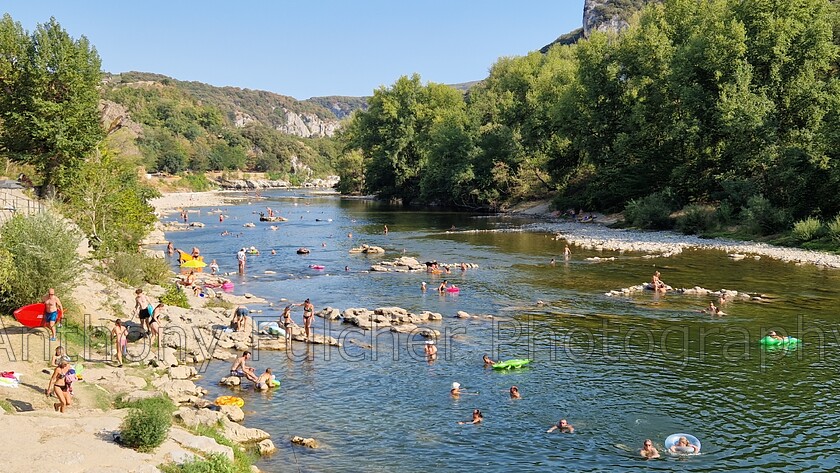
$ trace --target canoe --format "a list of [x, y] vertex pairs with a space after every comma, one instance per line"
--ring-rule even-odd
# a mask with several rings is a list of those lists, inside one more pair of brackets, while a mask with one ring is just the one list
[[[45, 303], [38, 303], [21, 307], [14, 311], [13, 314], [16, 320], [23, 325], [30, 328], [34, 328], [41, 327], [46, 325], [44, 318], [45, 314]], [[60, 323], [63, 316], [63, 311], [59, 310], [56, 324]]]
[[793, 345], [797, 344], [802, 341], [798, 339], [793, 337], [785, 337], [782, 339], [778, 339], [767, 336], [763, 337], [765, 338], [760, 339], [759, 343], [763, 345], [773, 346], [776, 345]]
[[510, 369], [517, 369], [527, 365], [532, 361], [529, 359], [512, 359], [509, 360], [498, 362], [493, 365], [492, 368], [497, 370]]

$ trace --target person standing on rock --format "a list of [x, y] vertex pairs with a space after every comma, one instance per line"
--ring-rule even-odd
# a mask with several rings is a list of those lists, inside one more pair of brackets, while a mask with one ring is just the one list
[[304, 313], [303, 315], [304, 327], [304, 334], [305, 340], [309, 341], [313, 336], [311, 325], [314, 317], [314, 305], [311, 303], [309, 298], [307, 298], [302, 305]]
[[47, 324], [47, 327], [51, 335], [50, 341], [56, 341], [56, 334], [55, 325], [57, 321], [59, 312], [63, 312], [63, 307], [61, 301], [55, 294], [55, 288], [50, 288], [47, 295], [45, 296], [43, 301], [45, 305], [45, 315], [44, 319]]
[[245, 270], [246, 255], [245, 248], [242, 248], [237, 252], [238, 268], [240, 274], [244, 274]]
[[291, 305], [287, 305], [284, 309], [282, 316], [282, 318], [280, 322], [284, 328], [286, 341], [288, 344], [291, 340], [291, 330], [293, 322], [291, 315]]
[[149, 322], [153, 309], [150, 302], [145, 294], [144, 294], [142, 289], [138, 288], [135, 292], [136, 295], [135, 300], [135, 308], [138, 312], [142, 330], [144, 330], [145, 335], [148, 336], [151, 332], [151, 328]]
[[116, 319], [115, 326], [111, 331], [116, 347], [116, 354], [118, 362], [118, 367], [123, 367], [123, 355], [126, 350], [127, 342], [127, 328], [122, 325], [121, 319]]
[[151, 330], [152, 338], [157, 340], [158, 346], [160, 346], [160, 340], [161, 324], [160, 319], [165, 308], [165, 304], [161, 302], [154, 309], [152, 315], [149, 320], [149, 325]]

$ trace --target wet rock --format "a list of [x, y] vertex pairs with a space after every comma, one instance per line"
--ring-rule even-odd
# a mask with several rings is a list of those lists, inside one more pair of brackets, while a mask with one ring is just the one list
[[248, 428], [229, 420], [227, 417], [223, 417], [221, 421], [221, 434], [225, 437], [234, 442], [241, 443], [259, 442], [266, 439], [270, 438], [270, 434], [262, 430], [254, 428]]
[[456, 316], [458, 318], [464, 319], [471, 318], [471, 315], [468, 313], [464, 311], [457, 311]]
[[317, 441], [313, 438], [305, 438], [298, 436], [292, 436], [291, 442], [294, 444], [305, 446], [305, 447], [314, 449], [318, 447]]
[[185, 426], [192, 428], [203, 426], [213, 427], [227, 417], [219, 411], [204, 408], [200, 409], [196, 409], [185, 407], [181, 407], [174, 413], [174, 417], [180, 420]]
[[231, 387], [235, 386], [239, 386], [241, 383], [241, 379], [237, 376], [228, 376], [230, 377], [225, 377], [221, 379], [219, 384]]
[[257, 445], [260, 456], [264, 456], [269, 455], [273, 453], [277, 450], [273, 442], [269, 439], [260, 441]]
[[244, 413], [240, 407], [235, 405], [224, 405], [219, 408], [220, 412], [226, 416], [230, 420], [234, 422], [240, 422], [244, 420]]
[[330, 307], [326, 307], [319, 312], [315, 314], [320, 317], [324, 318], [328, 320], [339, 320], [341, 317], [341, 311], [338, 309]]
[[191, 381], [185, 380], [172, 380], [167, 377], [153, 381], [153, 385], [159, 390], [171, 398], [176, 404], [192, 402], [196, 398], [200, 398], [208, 392]]

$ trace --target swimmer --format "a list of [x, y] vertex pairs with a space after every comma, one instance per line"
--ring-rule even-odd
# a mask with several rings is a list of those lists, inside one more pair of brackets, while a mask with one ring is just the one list
[[443, 280], [439, 286], [438, 289], [439, 292], [442, 293], [446, 291], [448, 286], [448, 282], [447, 280]]
[[641, 450], [640, 448], [640, 454], [643, 458], [648, 459], [654, 459], [660, 457], [658, 450], [654, 447], [650, 439], [646, 439]]
[[174, 254], [175, 250], [173, 243], [170, 241], [167, 246], [167, 252], [170, 256]]
[[780, 336], [774, 331], [770, 331], [767, 336], [774, 339], [779, 340], [784, 340], [784, 337]]
[[477, 424], [481, 423], [483, 419], [483, 415], [479, 409], [474, 409], [472, 416], [472, 420], [470, 421], [459, 421], [458, 423], [459, 425], [470, 424]]
[[275, 249], [272, 249], [271, 251], [271, 255], [276, 255], [276, 253]]
[[460, 388], [461, 384], [457, 382], [453, 382], [451, 386], [450, 395], [454, 398], [458, 399], [461, 393]]
[[352, 233], [348, 233], [347, 236], [348, 238], [352, 239], [353, 236]]
[[219, 271], [219, 267], [215, 259], [214, 258], [209, 266], [209, 267], [211, 270], [211, 274], [215, 275]]
[[388, 231], [388, 226], [386, 225], [384, 225], [384, 234], [387, 235], [389, 230]]
[[463, 262], [461, 262], [460, 265], [460, 270], [463, 272], [467, 270], [467, 267], [465, 263]]
[[349, 266], [346, 265], [344, 269], [346, 272], [349, 271]]
[[681, 452], [687, 452], [689, 449], [693, 451], [693, 453], [698, 453], [700, 448], [695, 445], [691, 444], [685, 436], [682, 436], [669, 450], [674, 453]]
[[705, 312], [711, 315], [722, 316], [728, 315], [722, 311], [716, 306], [715, 306], [713, 302], [710, 302], [708, 308], [700, 312]]
[[426, 292], [427, 290], [427, 286], [426, 282], [421, 282], [421, 290], [422, 292]]
[[564, 257], [568, 259], [571, 255], [571, 251], [568, 245], [565, 245], [564, 252]]
[[510, 391], [510, 398], [513, 399], [521, 399], [521, 396], [518, 387], [514, 385], [515, 386], [511, 386]]
[[485, 354], [483, 357], [483, 361], [486, 367], [487, 366], [491, 366], [495, 364], [496, 363]]
[[557, 263], [556, 262], [555, 258], [552, 258], [549, 263], [552, 267], [553, 266]]
[[437, 357], [437, 352], [438, 350], [433, 340], [429, 340], [425, 342], [424, 352], [428, 360], [431, 361], [435, 360]]
[[271, 368], [266, 368], [265, 372], [258, 377], [256, 382], [254, 386], [255, 390], [268, 390], [270, 386], [269, 385], [272, 375]]
[[574, 433], [574, 427], [565, 420], [567, 419], [560, 419], [558, 423], [554, 425], [545, 432], [549, 433], [555, 430], [559, 430], [561, 434], [562, 433]]

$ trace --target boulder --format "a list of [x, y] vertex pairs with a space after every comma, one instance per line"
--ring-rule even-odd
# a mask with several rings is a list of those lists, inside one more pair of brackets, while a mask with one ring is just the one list
[[231, 387], [234, 386], [239, 386], [241, 383], [241, 379], [237, 376], [227, 376], [229, 377], [225, 377], [220, 380], [220, 384], [223, 385]]
[[417, 315], [423, 320], [434, 321], [439, 321], [443, 319], [442, 315], [439, 313], [432, 312], [428, 311], [424, 311]]
[[337, 309], [330, 307], [326, 307], [316, 314], [318, 316], [324, 318], [328, 320], [339, 320], [341, 317], [341, 311]]
[[457, 311], [456, 316], [457, 318], [468, 319], [466, 318], [471, 318], [471, 315], [468, 313], [464, 311]]
[[137, 391], [146, 387], [147, 383], [145, 379], [135, 376], [126, 375], [124, 370], [119, 368], [87, 368], [84, 373], [85, 382], [96, 384], [112, 393], [120, 393]]
[[169, 368], [169, 375], [171, 379], [185, 380], [193, 377], [197, 375], [197, 372], [195, 368], [191, 366], [175, 366]]
[[241, 443], [259, 442], [266, 439], [270, 438], [270, 434], [262, 430], [254, 428], [248, 428], [229, 420], [226, 416], [221, 421], [222, 426], [221, 430], [221, 434], [225, 437], [234, 442]]
[[400, 325], [395, 325], [389, 328], [391, 332], [402, 333], [411, 333], [418, 329], [417, 325], [411, 324], [402, 324]]
[[192, 402], [196, 398], [202, 397], [207, 391], [188, 380], [170, 380], [167, 378], [163, 378], [152, 383], [162, 392], [169, 396], [175, 404]]
[[219, 411], [208, 409], [196, 409], [185, 407], [181, 407], [174, 413], [174, 417], [180, 420], [185, 426], [193, 428], [199, 426], [216, 426], [222, 419], [226, 418], [224, 414]]
[[277, 450], [273, 442], [269, 439], [265, 439], [267, 440], [260, 441], [257, 445], [260, 455], [264, 456], [269, 455], [273, 453]]
[[220, 407], [220, 412], [226, 416], [230, 420], [234, 422], [240, 422], [244, 420], [244, 413], [240, 407], [235, 405], [224, 405]]
[[318, 447], [317, 441], [313, 438], [304, 438], [297, 436], [293, 436], [291, 440], [292, 443], [314, 449]]
[[183, 447], [191, 451], [196, 451], [206, 455], [215, 454], [220, 454], [232, 461], [234, 458], [234, 453], [231, 447], [219, 444], [216, 440], [209, 437], [195, 435], [178, 428], [172, 428], [169, 433], [169, 437]]
[[441, 335], [439, 331], [429, 328], [424, 327], [419, 329], [417, 333], [421, 336], [428, 339], [439, 339]]

